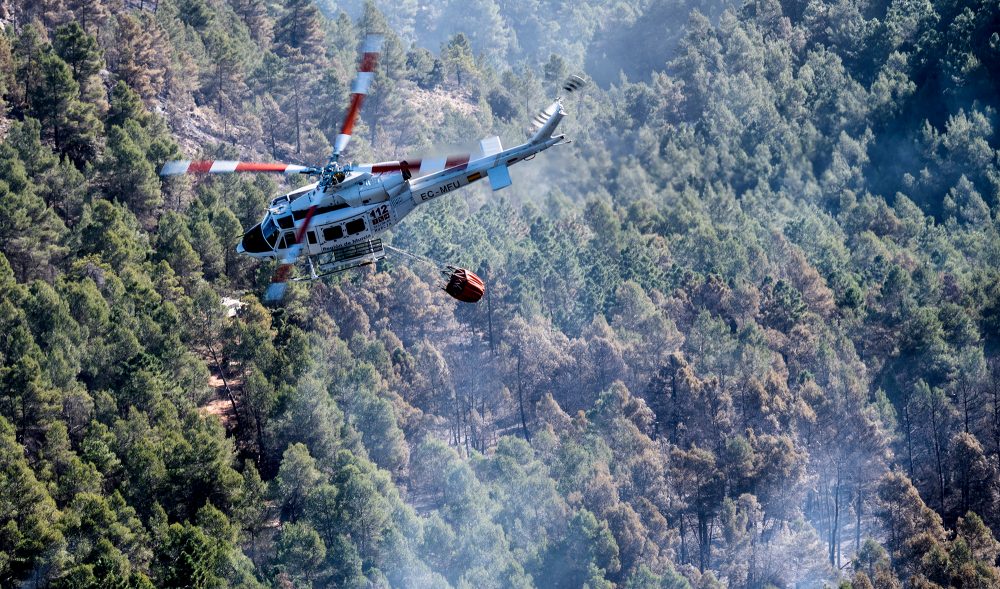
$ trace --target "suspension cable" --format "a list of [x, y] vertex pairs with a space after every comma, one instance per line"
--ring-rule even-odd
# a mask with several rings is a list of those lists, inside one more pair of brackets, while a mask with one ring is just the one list
[[383, 247], [386, 249], [417, 261], [426, 264], [443, 273], [447, 274], [449, 273], [443, 269], [445, 268], [454, 268], [454, 266], [449, 264], [445, 264], [431, 258], [412, 253], [384, 243]]

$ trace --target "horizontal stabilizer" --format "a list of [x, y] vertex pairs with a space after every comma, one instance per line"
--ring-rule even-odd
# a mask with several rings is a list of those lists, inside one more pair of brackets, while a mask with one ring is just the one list
[[482, 157], [487, 157], [498, 154], [503, 151], [503, 148], [499, 136], [493, 136], [480, 141], [480, 149], [482, 153]]

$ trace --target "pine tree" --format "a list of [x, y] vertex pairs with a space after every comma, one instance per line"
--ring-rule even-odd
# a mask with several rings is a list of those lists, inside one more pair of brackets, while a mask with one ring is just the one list
[[238, 105], [241, 98], [246, 89], [240, 65], [244, 59], [239, 53], [236, 45], [230, 37], [217, 29], [213, 29], [206, 37], [206, 48], [210, 59], [213, 65], [203, 78], [202, 89], [208, 99], [215, 103], [216, 112], [221, 115], [231, 111]]
[[567, 74], [567, 66], [564, 59], [560, 56], [556, 54], [551, 54], [549, 59], [543, 67], [544, 79], [547, 84], [559, 84], [564, 80]]
[[2, 415], [14, 425], [16, 441], [32, 450], [37, 450], [41, 446], [45, 429], [55, 415], [61, 399], [58, 393], [45, 379], [38, 361], [33, 355], [25, 355], [0, 372], [0, 395], [4, 400], [2, 407]]
[[65, 226], [41, 198], [36, 195], [30, 185], [23, 165], [11, 146], [5, 144], [0, 147], [0, 198], [4, 204], [0, 209], [0, 239], [5, 254], [19, 280], [26, 281], [35, 277], [51, 277], [53, 264], [63, 251], [62, 241], [65, 236]]
[[309, 496], [320, 482], [322, 476], [316, 468], [316, 461], [310, 454], [305, 445], [298, 443], [292, 445], [285, 450], [275, 483], [278, 499], [281, 505], [282, 518], [294, 523], [304, 515]]
[[80, 219], [89, 184], [84, 174], [68, 159], [61, 159], [58, 164], [44, 175], [39, 191], [39, 195], [67, 225], [72, 226]]
[[15, 73], [16, 66], [12, 50], [11, 40], [8, 36], [4, 35], [0, 37], [0, 108], [5, 112], [7, 107], [6, 96], [15, 90], [16, 86]]
[[[49, 146], [43, 144], [41, 138], [41, 124], [35, 119], [28, 117], [22, 121], [14, 122], [11, 126], [6, 139], [7, 143], [15, 150], [23, 165], [26, 176], [40, 184], [40, 178], [50, 171], [58, 164], [59, 160]], [[12, 176], [8, 176], [8, 180], [14, 189], [19, 190], [23, 182], [19, 177], [15, 180]], [[8, 173], [14, 173], [11, 169]], [[45, 190], [44, 186], [39, 189]]]
[[0, 494], [0, 551], [0, 584], [7, 586], [18, 586], [36, 564], [43, 551], [49, 549], [60, 537], [55, 524], [58, 513], [54, 501], [29, 467], [23, 446], [16, 441], [13, 426], [4, 418], [0, 416], [0, 481], [4, 481], [4, 492]]
[[117, 205], [106, 200], [97, 200], [85, 206], [80, 221], [74, 228], [73, 242], [78, 256], [83, 257], [92, 253], [114, 267], [118, 268], [144, 259], [150, 248], [140, 235], [138, 224], [134, 215], [130, 214], [123, 204]]
[[73, 78], [70, 68], [58, 55], [47, 53], [41, 56], [38, 63], [39, 82], [31, 89], [27, 97], [30, 105], [30, 114], [41, 122], [45, 137], [53, 142], [58, 149], [64, 139], [66, 113], [78, 94], [79, 87]]
[[163, 33], [158, 24], [149, 15], [141, 13], [122, 13], [117, 16], [115, 43], [108, 55], [109, 68], [121, 80], [147, 100], [159, 94], [163, 88], [169, 56], [169, 49]]
[[55, 51], [72, 69], [74, 79], [79, 86], [79, 104], [71, 106], [71, 111], [67, 113], [67, 124], [71, 129], [71, 145], [63, 150], [75, 163], [81, 166], [96, 156], [99, 140], [97, 133], [99, 125], [95, 119], [98, 113], [103, 113], [107, 108], [107, 99], [104, 85], [98, 74], [104, 68], [104, 61], [96, 38], [88, 34], [80, 24], [72, 22], [57, 29], [53, 46]]
[[38, 61], [38, 82], [30, 86], [26, 96], [31, 114], [41, 122], [45, 138], [51, 140], [57, 150], [65, 154], [81, 167], [96, 156], [100, 139], [100, 125], [94, 104], [79, 100], [79, 86], [74, 79], [70, 68], [56, 53], [44, 53]]
[[67, 10], [66, 4], [64, 0], [36, 0], [32, 2], [26, 2], [23, 8], [25, 13], [22, 16], [25, 22], [29, 22], [33, 20], [37, 20], [47, 29], [51, 30], [67, 22], [72, 16]]
[[219, 211], [214, 215], [211, 222], [222, 250], [224, 274], [234, 280], [238, 280], [242, 272], [243, 257], [238, 255], [235, 250], [236, 246], [244, 232], [240, 223], [233, 212], [227, 207], [221, 207]]
[[103, 68], [103, 62], [99, 46], [95, 37], [86, 33], [85, 29], [78, 22], [72, 22], [56, 29], [53, 44], [53, 49], [70, 67], [73, 73], [73, 78], [81, 85], [85, 84]]
[[287, 86], [282, 106], [284, 111], [289, 113], [294, 124], [295, 132], [295, 153], [299, 155], [302, 151], [304, 137], [302, 128], [304, 120], [308, 118], [310, 102], [308, 98], [310, 91], [310, 85], [315, 71], [312, 63], [307, 60], [297, 49], [289, 50], [289, 57], [287, 61], [287, 67], [282, 77], [283, 83]]
[[222, 582], [217, 573], [222, 557], [216, 543], [198, 526], [185, 521], [184, 525], [176, 523], [169, 526], [165, 543], [158, 547], [156, 564], [158, 573], [158, 587], [212, 587], [221, 586]]
[[106, 125], [109, 129], [114, 126], [124, 127], [127, 121], [134, 120], [144, 127], [148, 124], [148, 116], [140, 96], [123, 81], [119, 80], [112, 89], [108, 114], [105, 120]]
[[95, 161], [98, 154], [101, 137], [102, 125], [97, 115], [96, 109], [92, 103], [75, 100], [68, 107], [63, 121], [64, 139], [60, 149], [74, 164], [81, 168]]
[[267, 485], [261, 478], [252, 461], [247, 460], [244, 465], [242, 489], [234, 507], [233, 515], [234, 519], [250, 537], [250, 558], [256, 558], [257, 550], [257, 541], [268, 524], [270, 515], [267, 503]]
[[30, 102], [29, 95], [34, 95], [38, 92], [37, 87], [41, 84], [42, 80], [40, 61], [45, 52], [44, 31], [36, 21], [23, 28], [14, 43], [13, 52], [15, 66], [14, 75], [14, 85], [9, 90], [10, 101], [15, 108], [25, 112], [30, 109]]
[[933, 545], [941, 545], [944, 541], [945, 535], [940, 516], [926, 505], [908, 478], [900, 472], [889, 472], [883, 476], [878, 485], [878, 506], [877, 513], [887, 533], [886, 546], [889, 550], [894, 564], [905, 572], [911, 572], [915, 570], [922, 556], [922, 552], [926, 551]]
[[155, 207], [162, 205], [162, 196], [160, 190], [160, 183], [153, 166], [146, 157], [143, 144], [148, 142], [148, 134], [134, 121], [127, 121], [125, 127], [112, 127], [108, 133], [107, 148], [99, 166], [101, 173], [101, 183], [108, 197], [128, 204], [136, 214], [142, 217], [150, 214]]
[[370, 479], [354, 464], [349, 464], [339, 470], [334, 481], [339, 492], [337, 498], [338, 508], [337, 512], [340, 519], [340, 528], [346, 532], [357, 546], [361, 558], [373, 560], [377, 555], [378, 544], [382, 541], [390, 522], [389, 505]]
[[276, 543], [277, 563], [285, 569], [292, 579], [302, 579], [308, 586], [313, 581], [326, 556], [326, 547], [316, 531], [306, 522], [284, 524], [281, 534]]
[[325, 62], [324, 38], [320, 11], [311, 0], [290, 0], [285, 4], [284, 11], [275, 23], [274, 36], [275, 52], [282, 57], [289, 58], [297, 50], [305, 61], [309, 63], [319, 65]]
[[111, 17], [111, 10], [109, 4], [113, 6], [113, 2], [107, 2], [107, 0], [67, 0], [67, 6], [73, 13], [77, 22], [88, 32], [95, 35], [99, 35], [106, 27]]
[[454, 73], [458, 86], [463, 86], [463, 73], [467, 76], [473, 74], [476, 70], [476, 66], [471, 43], [467, 36], [463, 33], [459, 33], [452, 37], [442, 51], [442, 60], [450, 72]]
[[[159, 219], [159, 225], [157, 234], [156, 257], [165, 260], [177, 275], [185, 279], [190, 283], [195, 282], [200, 275], [202, 263], [198, 253], [192, 245], [192, 236], [183, 219], [179, 214], [170, 210]], [[202, 332], [201, 337], [211, 337], [211, 334]], [[221, 308], [217, 305], [213, 305], [212, 310], [217, 311]], [[214, 294], [210, 290], [206, 292], [214, 299]]]
[[233, 9], [250, 31], [252, 38], [260, 44], [270, 40], [273, 24], [268, 15], [267, 8], [264, 0], [230, 0]]
[[215, 20], [215, 12], [206, 0], [178, 0], [178, 16], [182, 22], [200, 32], [204, 32]]

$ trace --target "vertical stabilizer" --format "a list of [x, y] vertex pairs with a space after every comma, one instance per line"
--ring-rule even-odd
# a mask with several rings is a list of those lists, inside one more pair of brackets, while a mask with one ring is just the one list
[[562, 104], [557, 100], [535, 116], [533, 120], [533, 126], [536, 130], [530, 141], [532, 143], [538, 143], [550, 138], [561, 121], [565, 114]]

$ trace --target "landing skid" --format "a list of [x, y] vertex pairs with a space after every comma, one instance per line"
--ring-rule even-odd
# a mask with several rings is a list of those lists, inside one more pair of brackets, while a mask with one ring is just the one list
[[311, 273], [309, 276], [297, 277], [291, 280], [298, 282], [301, 281], [310, 281], [362, 267], [374, 264], [378, 260], [365, 260], [352, 265], [348, 265], [329, 270], [323, 271], [321, 266], [321, 273]]
[[361, 267], [371, 265], [385, 258], [386, 254], [381, 238], [338, 248], [327, 254], [323, 254], [324, 260], [320, 261], [320, 256], [311, 256], [307, 258], [309, 269], [309, 276], [293, 278], [297, 281], [309, 281]]

